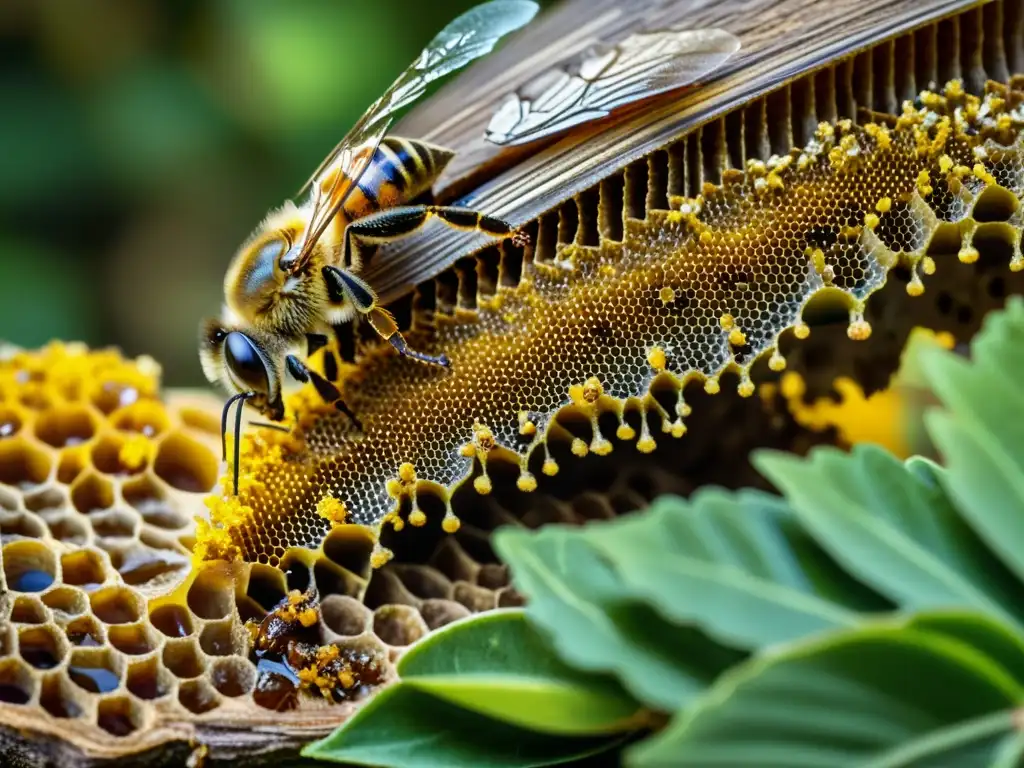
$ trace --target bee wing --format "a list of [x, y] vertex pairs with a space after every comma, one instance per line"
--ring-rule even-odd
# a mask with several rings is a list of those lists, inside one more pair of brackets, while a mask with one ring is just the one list
[[495, 145], [518, 145], [563, 132], [577, 125], [608, 116], [612, 110], [639, 100], [692, 84], [719, 67], [740, 48], [740, 41], [735, 35], [720, 29], [669, 29], [662, 31], [633, 34], [616, 45], [600, 45], [541, 75], [507, 96], [486, 128], [486, 139]]
[[[435, 197], [445, 202], [472, 207], [517, 225], [522, 225], [682, 135], [800, 76], [890, 37], [927, 24], [972, 4], [973, 0], [801, 0], [695, 2], [656, 0], [562, 0], [501, 50], [459, 76], [405, 116], [397, 128], [402, 134], [442, 145], [457, 153], [435, 185]], [[638, 109], [622, 108], [604, 120], [589, 122], [568, 133], [517, 146], [498, 146], [486, 140], [485, 130], [505, 95], [537, 74], [604, 41], [622, 40], [639, 31], [675, 28], [684, 23], [691, 28], [724, 28], [739, 37], [743, 47], [719, 68], [703, 78], [700, 87], [679, 89], [644, 102]], [[383, 304], [394, 300], [492, 242], [493, 238], [429, 225], [397, 244], [384, 246], [362, 276], [373, 286]]]
[[396, 113], [422, 96], [430, 83], [462, 67], [489, 52], [501, 38], [529, 22], [539, 9], [533, 0], [493, 0], [470, 9], [454, 20], [435, 36], [417, 58], [370, 107], [303, 186], [300, 195], [313, 188], [314, 206], [306, 238], [294, 269], [304, 263], [316, 242], [342, 206], [370, 162]]

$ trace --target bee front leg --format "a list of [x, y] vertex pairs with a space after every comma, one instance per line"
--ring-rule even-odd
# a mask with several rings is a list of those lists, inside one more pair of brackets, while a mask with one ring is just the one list
[[350, 301], [357, 312], [366, 317], [373, 328], [381, 337], [393, 346], [400, 355], [424, 362], [448, 368], [450, 363], [446, 355], [433, 356], [411, 349], [399, 330], [392, 315], [378, 306], [376, 294], [367, 283], [346, 270], [331, 266], [325, 266], [322, 271], [328, 287], [328, 292], [332, 302]]
[[305, 383], [311, 381], [321, 398], [327, 403], [343, 413], [351, 420], [358, 429], [363, 430], [361, 422], [355, 414], [344, 401], [338, 388], [332, 383], [306, 365], [294, 355], [287, 355], [286, 364], [289, 374], [298, 381]]

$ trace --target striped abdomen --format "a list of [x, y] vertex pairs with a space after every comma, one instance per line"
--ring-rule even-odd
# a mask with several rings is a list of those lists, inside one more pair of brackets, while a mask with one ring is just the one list
[[388, 136], [383, 139], [370, 164], [359, 179], [357, 188], [351, 191], [345, 202], [344, 211], [349, 221], [364, 217], [380, 210], [408, 203], [430, 189], [437, 178], [454, 155], [450, 150], [421, 141]]

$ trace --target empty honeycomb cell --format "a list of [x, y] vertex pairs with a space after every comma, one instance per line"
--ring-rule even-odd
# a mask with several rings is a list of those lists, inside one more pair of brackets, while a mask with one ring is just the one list
[[67, 679], [62, 671], [45, 676], [42, 680], [40, 694], [40, 705], [52, 716], [58, 718], [75, 718], [80, 717], [85, 713], [86, 709], [81, 690]]
[[58, 482], [67, 485], [72, 485], [87, 467], [89, 460], [89, 454], [87, 448], [69, 448], [60, 452], [56, 476]]
[[194, 630], [191, 615], [185, 607], [174, 603], [167, 603], [154, 608], [149, 615], [151, 624], [167, 637], [176, 638], [186, 637], [192, 634]]
[[511, 587], [506, 587], [497, 591], [497, 608], [511, 608], [522, 607], [526, 605], [526, 600], [518, 591]]
[[115, 625], [108, 628], [108, 642], [115, 648], [125, 654], [137, 656], [149, 653], [159, 647], [159, 641], [154, 631], [144, 622], [139, 623]]
[[81, 647], [95, 647], [103, 645], [105, 641], [105, 633], [94, 617], [84, 616], [69, 622], [65, 627], [65, 635], [71, 645]]
[[217, 480], [219, 463], [218, 458], [207, 446], [179, 432], [169, 434], [160, 444], [154, 466], [154, 470], [158, 476], [172, 487], [189, 492], [203, 493], [211, 491]]
[[496, 598], [493, 592], [465, 582], [457, 582], [453, 588], [452, 596], [453, 600], [464, 605], [472, 612], [480, 612], [496, 607]]
[[3, 570], [7, 588], [16, 592], [42, 592], [54, 583], [57, 573], [56, 557], [51, 549], [41, 542], [33, 540], [20, 540], [5, 544], [2, 549]]
[[488, 563], [481, 566], [477, 576], [477, 584], [485, 589], [497, 590], [507, 585], [509, 581], [508, 567], [503, 564]]
[[21, 705], [29, 703], [35, 695], [36, 687], [36, 680], [29, 668], [24, 662], [11, 658], [0, 660], [0, 702]]
[[192, 522], [189, 516], [174, 506], [156, 482], [148, 477], [138, 477], [126, 482], [122, 486], [122, 495], [126, 503], [132, 506], [142, 517], [145, 522], [156, 527], [173, 530], [183, 528]]
[[0, 513], [0, 541], [5, 543], [14, 538], [30, 538], [35, 539], [42, 538], [46, 532], [46, 526], [38, 517], [22, 512], [9, 512], [3, 509]]
[[8, 511], [17, 511], [20, 507], [20, 494], [10, 489], [0, 486], [0, 509]]
[[0, 406], [0, 439], [5, 439], [16, 435], [21, 429], [23, 422], [21, 414], [15, 409], [5, 406]]
[[236, 626], [230, 618], [208, 623], [201, 632], [199, 640], [202, 651], [210, 656], [227, 656], [233, 654], [241, 654], [246, 652], [244, 640], [241, 632], [236, 632]]
[[454, 621], [469, 616], [471, 612], [462, 604], [442, 599], [424, 600], [419, 609], [420, 614], [429, 629], [433, 631]]
[[374, 534], [364, 526], [350, 525], [334, 526], [325, 538], [323, 544], [323, 554], [340, 567], [354, 574], [368, 576], [370, 572], [370, 560], [376, 541]]
[[109, 509], [114, 503], [114, 487], [110, 480], [93, 472], [78, 476], [71, 487], [71, 497], [74, 507], [83, 514]]
[[81, 546], [87, 543], [89, 536], [89, 528], [88, 523], [75, 514], [65, 514], [54, 519], [50, 519], [49, 524], [50, 534], [56, 539], [68, 545]]
[[248, 694], [254, 687], [256, 675], [254, 666], [244, 658], [238, 657], [229, 657], [214, 661], [211, 666], [210, 677], [214, 687], [218, 692], [225, 696], [234, 698]]
[[199, 651], [194, 638], [166, 641], [163, 650], [162, 659], [165, 667], [178, 678], [188, 679], [197, 677], [205, 671], [205, 662]]
[[137, 433], [152, 438], [162, 434], [170, 428], [170, 422], [165, 409], [161, 403], [150, 400], [141, 400], [117, 411], [111, 415], [110, 422], [116, 429], [127, 432]]
[[396, 564], [390, 569], [412, 595], [422, 599], [439, 598], [446, 598], [451, 595], [452, 583], [444, 575], [433, 569], [419, 565]]
[[361, 602], [345, 595], [330, 595], [321, 601], [321, 615], [323, 623], [329, 631], [341, 637], [362, 635], [370, 624], [370, 612]]
[[0, 657], [10, 655], [15, 652], [15, 647], [13, 631], [13, 627], [5, 621], [0, 627]]
[[34, 668], [41, 669], [50, 669], [60, 664], [69, 650], [67, 640], [57, 628], [47, 625], [23, 628], [18, 632], [18, 647], [21, 658]]
[[174, 678], [162, 666], [157, 658], [151, 657], [128, 665], [126, 684], [128, 691], [140, 699], [145, 700], [153, 700], [168, 695], [174, 688]]
[[137, 387], [117, 381], [102, 381], [90, 394], [89, 399], [103, 414], [108, 415], [121, 408], [126, 407], [138, 401], [141, 394]]
[[57, 620], [65, 620], [85, 613], [89, 608], [89, 602], [87, 596], [80, 590], [70, 586], [64, 585], [47, 591], [42, 597], [43, 603], [50, 608]]
[[196, 577], [188, 592], [188, 606], [195, 615], [203, 619], [213, 620], [225, 618], [232, 613], [234, 605], [234, 576], [229, 564], [213, 562], [205, 565]]
[[52, 407], [53, 400], [38, 383], [33, 382], [21, 387], [18, 397], [18, 402], [27, 408], [38, 411], [44, 411]]
[[27, 510], [38, 513], [42, 515], [59, 512], [66, 508], [67, 497], [64, 491], [58, 487], [48, 486], [23, 495], [24, 505]]
[[128, 443], [124, 435], [114, 434], [107, 434], [100, 439], [92, 446], [91, 457], [93, 466], [99, 471], [105, 474], [121, 477], [137, 474], [146, 468], [147, 462], [144, 457], [134, 456], [129, 456], [132, 460], [126, 461]]
[[107, 624], [127, 624], [138, 621], [145, 613], [144, 601], [140, 595], [133, 590], [122, 586], [111, 586], [96, 590], [90, 594], [90, 602], [93, 613], [99, 620]]
[[117, 696], [104, 699], [99, 704], [97, 714], [97, 723], [102, 729], [115, 736], [122, 737], [127, 736], [143, 727], [145, 721], [143, 708], [128, 696]]
[[284, 574], [280, 569], [262, 564], [252, 564], [248, 574], [248, 581], [246, 587], [246, 596], [250, 598], [265, 611], [270, 611], [283, 599], [288, 590]]
[[121, 683], [122, 666], [118, 657], [107, 648], [85, 648], [79, 647], [72, 650], [68, 662], [67, 672], [70, 680], [83, 690], [92, 693], [108, 693], [117, 689]]
[[62, 555], [61, 560], [62, 582], [67, 585], [80, 586], [88, 590], [93, 589], [104, 583], [107, 579], [108, 572], [106, 559], [99, 551], [92, 549], [80, 549]]
[[1016, 212], [1020, 204], [1018, 198], [1007, 189], [997, 186], [991, 186], [983, 189], [976, 200], [971, 214], [973, 219], [979, 223], [988, 222], [1005, 222]]
[[217, 708], [220, 704], [220, 696], [207, 680], [192, 680], [182, 683], [179, 689], [178, 698], [181, 705], [191, 712], [197, 715], [203, 714]]
[[132, 586], [152, 585], [157, 586], [170, 583], [184, 576], [191, 560], [184, 554], [167, 549], [155, 549], [151, 547], [137, 545], [125, 550], [115, 550], [111, 552], [112, 565], [118, 572], [125, 583]]
[[425, 635], [428, 630], [418, 610], [410, 606], [396, 605], [379, 607], [374, 613], [373, 622], [373, 633], [384, 642], [393, 647], [402, 647], [410, 645]]
[[136, 512], [131, 510], [120, 508], [99, 511], [89, 516], [90, 522], [95, 536], [102, 538], [115, 539], [133, 539], [138, 536], [141, 525], [141, 520]]
[[0, 441], [0, 482], [23, 490], [31, 489], [45, 482], [49, 477], [52, 467], [51, 456], [42, 449], [30, 443], [22, 437], [18, 436], [7, 440]]
[[97, 424], [95, 418], [87, 408], [80, 406], [68, 406], [49, 409], [38, 416], [34, 426], [35, 435], [44, 442], [57, 448], [79, 445], [91, 439], [97, 431]]

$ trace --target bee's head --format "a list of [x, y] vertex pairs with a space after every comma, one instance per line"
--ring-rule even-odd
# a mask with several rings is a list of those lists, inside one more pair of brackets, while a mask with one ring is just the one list
[[236, 254], [225, 276], [225, 299], [232, 312], [252, 325], [291, 335], [299, 335], [308, 329], [318, 316], [326, 296], [322, 281], [314, 278], [315, 270], [311, 268], [296, 270], [295, 266], [303, 241], [304, 224], [297, 208], [290, 204], [270, 215]]
[[200, 339], [200, 358], [204, 373], [211, 383], [219, 383], [233, 394], [254, 393], [246, 400], [259, 411], [277, 422], [283, 418], [283, 405], [281, 393], [281, 372], [279, 364], [281, 357], [271, 342], [272, 338], [253, 330], [231, 329], [216, 319], [208, 319], [202, 324]]

